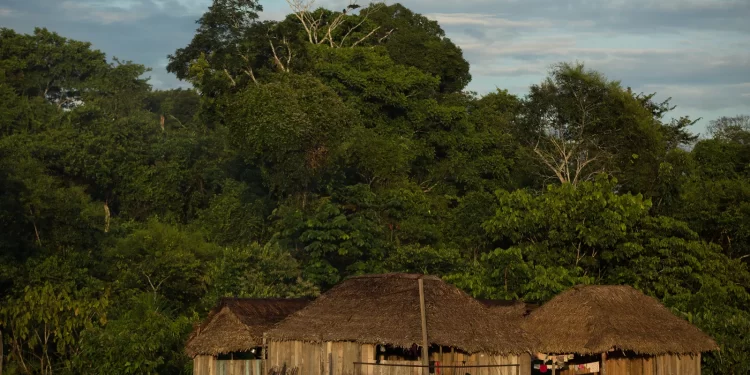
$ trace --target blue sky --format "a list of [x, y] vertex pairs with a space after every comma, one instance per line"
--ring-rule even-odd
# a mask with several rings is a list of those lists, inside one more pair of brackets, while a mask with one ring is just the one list
[[[402, 4], [439, 22], [452, 40], [462, 48], [471, 65], [473, 80], [468, 89], [484, 93], [499, 87], [520, 95], [526, 94], [529, 85], [542, 81], [552, 63], [580, 61], [639, 92], [658, 92], [658, 98], [672, 97], [672, 103], [678, 106], [672, 116], [686, 115], [705, 118], [692, 130], [702, 133], [708, 121], [724, 115], [750, 114], [750, 0], [402, 0]], [[13, 28], [21, 32], [31, 32], [34, 26], [42, 26], [71, 38], [88, 41], [109, 55], [143, 64], [153, 68], [151, 83], [158, 88], [169, 88], [183, 85], [164, 70], [168, 54], [190, 42], [196, 27], [195, 22], [210, 4], [209, 0], [0, 0], [0, 26]], [[289, 12], [285, 0], [262, 0], [264, 19], [279, 19]], [[318, 0], [317, 4], [334, 9], [343, 8], [350, 0]]]

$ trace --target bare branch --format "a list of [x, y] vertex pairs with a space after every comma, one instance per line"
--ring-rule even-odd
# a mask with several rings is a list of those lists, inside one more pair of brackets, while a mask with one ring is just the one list
[[546, 155], [537, 147], [536, 147], [532, 150], [539, 156], [541, 160], [549, 169], [553, 171], [558, 178], [561, 183], [565, 183], [566, 181], [565, 177], [563, 175], [560, 170], [559, 166], [556, 167], [552, 165], [552, 164], [548, 159], [547, 155]]
[[351, 47], [354, 47], [368, 38], [372, 35], [379, 29], [380, 29], [380, 26], [379, 26], [375, 28], [372, 31], [366, 35], [353, 44]]
[[287, 49], [288, 56], [287, 57], [286, 63], [287, 71], [289, 71], [292, 58], [292, 50], [286, 37], [284, 37], [283, 42]]
[[302, 24], [304, 28], [308, 35], [309, 43], [315, 44], [313, 41], [313, 31], [311, 28], [312, 25], [308, 25], [305, 15], [308, 14], [309, 8], [314, 4], [314, 0], [308, 0], [306, 3], [301, 0], [286, 0], [292, 10], [295, 16]]
[[255, 76], [254, 77], [254, 73], [252, 69], [253, 68], [247, 68], [249, 69], [245, 69], [244, 71], [251, 79], [257, 86], [258, 84], [258, 82]]
[[276, 48], [273, 43], [274, 42], [270, 39], [269, 38], [269, 43], [274, 57], [274, 61], [278, 68], [283, 72], [288, 72], [287, 67], [285, 67], [283, 63], [279, 58], [276, 52]]
[[382, 43], [383, 41], [384, 40], [390, 36], [395, 29], [391, 29], [382, 37], [378, 40], [378, 43]]
[[228, 68], [224, 68], [223, 70], [225, 74], [229, 79], [231, 82], [231, 86], [236, 86], [236, 82], [235, 81], [227, 69]]
[[340, 43], [340, 44], [343, 48], [345, 41], [352, 31], [356, 30], [357, 29], [369, 19], [369, 14], [375, 11], [376, 11], [382, 7], [382, 3], [377, 5], [373, 6], [367, 10], [363, 16], [361, 20], [358, 24], [353, 27], [349, 29], [342, 39]]
[[178, 122], [180, 126], [184, 128], [185, 127], [183, 123], [177, 118], [173, 115], [171, 114], [168, 116]]

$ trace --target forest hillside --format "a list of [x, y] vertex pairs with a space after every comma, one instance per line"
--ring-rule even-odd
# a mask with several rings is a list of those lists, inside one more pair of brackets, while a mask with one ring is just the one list
[[157, 91], [149, 85], [147, 67], [106, 56], [84, 41], [71, 40], [42, 27], [27, 35], [0, 28], [0, 361], [2, 374], [189, 374], [192, 365], [184, 350], [186, 336], [221, 297], [314, 297], [351, 274], [415, 271], [437, 275], [478, 298], [517, 299], [539, 304], [577, 284], [628, 284], [654, 297], [716, 339], [722, 350], [703, 356], [704, 374], [748, 374], [750, 361], [750, 116], [713, 119], [706, 135], [692, 133], [693, 118], [673, 118], [673, 103], [655, 101], [653, 93], [640, 93], [581, 64], [561, 62], [521, 97], [500, 89], [482, 96], [465, 90], [471, 79], [468, 61], [437, 23], [398, 4], [375, 4], [338, 10], [293, 8], [282, 21], [260, 21], [261, 6], [253, 0], [216, 0], [200, 19], [192, 42], [169, 54], [169, 70], [193, 88]]

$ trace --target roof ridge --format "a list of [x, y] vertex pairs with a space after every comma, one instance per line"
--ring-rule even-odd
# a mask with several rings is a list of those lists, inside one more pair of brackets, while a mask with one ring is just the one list
[[417, 273], [407, 273], [393, 272], [391, 273], [369, 274], [356, 275], [348, 277], [346, 280], [359, 279], [373, 278], [394, 279], [411, 279], [416, 280], [420, 279], [431, 280], [443, 280], [437, 276], [433, 275]]

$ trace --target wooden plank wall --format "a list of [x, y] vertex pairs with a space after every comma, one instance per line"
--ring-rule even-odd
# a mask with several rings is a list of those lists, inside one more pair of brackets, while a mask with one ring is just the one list
[[664, 355], [654, 358], [654, 375], [700, 375], [701, 371], [700, 355], [691, 356], [689, 355], [678, 356], [680, 355]]
[[[687, 355], [680, 356], [676, 355], [664, 355], [653, 357], [619, 358], [608, 358], [606, 364], [607, 375], [701, 375], [701, 366], [700, 355], [693, 356]], [[578, 373], [573, 370], [564, 370], [557, 373], [560, 375], [573, 375]]]
[[[268, 355], [267, 364], [269, 369], [286, 367], [291, 368], [297, 367], [300, 375], [329, 375], [329, 365], [333, 370], [333, 375], [422, 375], [422, 370], [418, 367], [384, 366], [368, 365], [354, 365], [354, 362], [375, 363], [375, 345], [362, 344], [351, 342], [342, 342], [310, 343], [295, 341], [278, 342], [273, 341], [268, 343]], [[463, 353], [446, 350], [442, 353], [431, 353], [430, 360], [439, 361], [442, 366], [457, 365], [485, 365], [508, 364], [524, 364], [521, 368], [513, 367], [475, 368], [441, 368], [433, 375], [530, 375], [530, 358], [528, 354], [520, 356], [500, 356], [481, 354], [468, 355]], [[381, 361], [381, 363], [416, 365], [421, 365], [421, 361], [407, 361], [393, 358]]]
[[262, 369], [261, 360], [217, 360], [216, 357], [210, 356], [196, 356], [194, 359], [193, 375], [264, 375]]
[[[435, 375], [524, 375], [530, 375], [530, 356], [526, 354], [518, 356], [517, 355], [505, 356], [483, 354], [479, 353], [471, 355], [458, 352], [450, 352], [444, 351], [441, 357], [438, 353], [432, 353], [431, 360], [438, 361], [444, 366], [458, 366], [465, 365], [469, 366], [504, 365], [513, 365], [518, 364], [522, 367], [509, 366], [505, 367], [477, 367], [455, 368], [445, 368], [440, 370], [440, 374]], [[523, 369], [527, 369], [524, 373]]]
[[216, 361], [215, 357], [207, 355], [200, 355], [193, 358], [193, 375], [216, 375]]
[[320, 344], [297, 341], [273, 341], [268, 343], [268, 350], [267, 365], [269, 370], [274, 368], [281, 369], [285, 367], [289, 370], [297, 367], [297, 375], [319, 375], [327, 373], [327, 367], [324, 367], [323, 349], [321, 350], [324, 346]]

